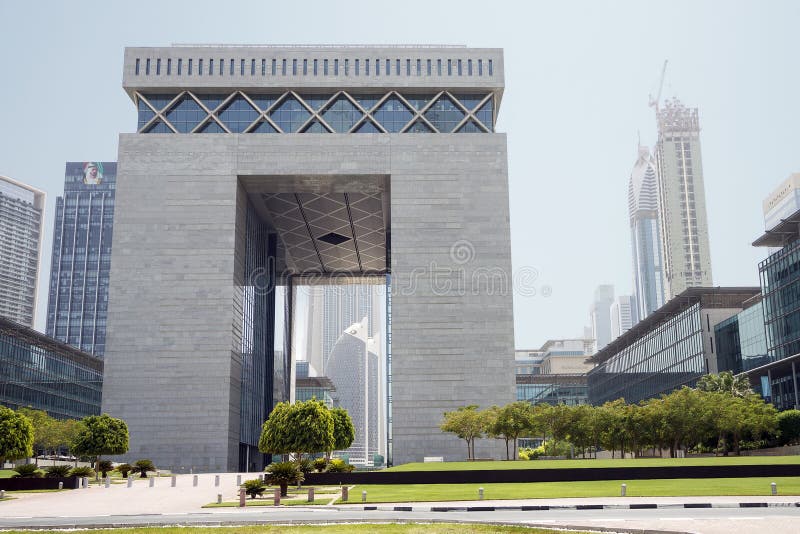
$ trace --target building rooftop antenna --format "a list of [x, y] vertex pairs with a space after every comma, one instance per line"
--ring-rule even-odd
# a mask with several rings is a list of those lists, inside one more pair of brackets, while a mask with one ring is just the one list
[[649, 99], [648, 105], [655, 108], [656, 115], [659, 110], [659, 104], [663, 88], [665, 76], [668, 60], [665, 59], [663, 65], [661, 73], [658, 91], [654, 99], [651, 93], [648, 95]]

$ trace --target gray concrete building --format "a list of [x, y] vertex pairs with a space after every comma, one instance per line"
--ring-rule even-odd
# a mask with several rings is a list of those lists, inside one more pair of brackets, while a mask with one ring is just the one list
[[0, 317], [4, 317], [28, 327], [32, 327], [35, 319], [37, 294], [45, 200], [45, 193], [32, 187], [4, 176], [0, 176]]
[[[294, 287], [346, 278], [382, 284], [390, 277], [387, 360], [390, 429], [386, 455], [396, 464], [440, 455], [449, 460], [463, 459], [463, 442], [437, 428], [444, 412], [466, 405], [502, 405], [514, 400], [515, 392], [506, 137], [493, 131], [504, 88], [502, 50], [459, 47], [261, 47], [178, 46], [126, 49], [122, 84], [139, 111], [137, 131], [120, 136], [102, 410], [128, 421], [132, 445], [126, 459], [152, 458], [158, 466], [192, 466], [197, 470], [255, 468], [254, 422], [266, 416], [280, 397], [289, 398], [292, 355], [290, 341], [282, 352], [275, 349], [275, 314], [285, 314], [286, 341], [291, 340]], [[503, 446], [484, 439], [475, 454], [500, 458]], [[242, 380], [263, 371], [264, 387], [242, 390]], [[286, 291], [285, 310], [275, 310], [276, 285]]]

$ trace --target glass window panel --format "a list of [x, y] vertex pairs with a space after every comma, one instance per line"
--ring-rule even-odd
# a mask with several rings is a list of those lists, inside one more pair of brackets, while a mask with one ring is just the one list
[[227, 104], [222, 112], [218, 113], [218, 116], [231, 132], [238, 133], [242, 132], [260, 116], [260, 113], [255, 110], [241, 95], [239, 95]]
[[473, 111], [486, 95], [484, 94], [454, 94], [453, 96], [466, 108], [471, 111]]
[[301, 125], [307, 121], [311, 114], [293, 97], [288, 97], [283, 101], [270, 113], [270, 117], [284, 132], [288, 133], [297, 131]]
[[330, 99], [332, 95], [328, 94], [327, 95], [313, 94], [304, 94], [300, 95], [304, 102], [310, 106], [313, 110], [317, 111]]
[[342, 133], [348, 132], [358, 120], [362, 117], [362, 113], [344, 96], [340, 96], [333, 104], [326, 109], [322, 116], [327, 123], [333, 128], [335, 132]]
[[418, 110], [420, 110], [429, 102], [433, 99], [435, 95], [430, 94], [426, 95], [405, 95], [403, 95], [408, 102]]
[[457, 124], [464, 118], [465, 114], [455, 104], [449, 97], [443, 95], [425, 112], [425, 116], [441, 133], [452, 132]]
[[392, 96], [381, 105], [376, 112], [373, 113], [373, 117], [382, 125], [384, 129], [391, 133], [399, 132], [411, 119], [413, 115], [409, 109], [396, 97]]
[[315, 120], [307, 126], [303, 131], [303, 133], [330, 133], [319, 121]]
[[165, 124], [159, 120], [154, 122], [144, 133], [173, 133], [173, 131]]
[[406, 132], [411, 133], [434, 133], [425, 123], [418, 119]]
[[354, 133], [381, 133], [379, 129], [378, 129], [371, 121], [367, 120], [357, 128]]
[[225, 133], [225, 130], [218, 124], [215, 121], [211, 120], [199, 129], [199, 133]]
[[167, 114], [166, 119], [181, 133], [188, 133], [202, 121], [207, 115], [197, 102], [188, 95], [184, 95], [177, 103], [173, 105]]
[[459, 127], [458, 133], [485, 133], [474, 121], [470, 120], [464, 124], [460, 129]]
[[352, 95], [357, 102], [366, 110], [368, 111], [372, 109], [380, 98], [380, 95], [363, 95]]
[[268, 122], [261, 121], [251, 130], [250, 129], [249, 133], [278, 133]]
[[262, 111], [266, 111], [277, 99], [279, 95], [248, 94], [248, 96], [256, 105]]
[[493, 99], [489, 99], [475, 114], [476, 118], [482, 122], [490, 131], [493, 131]]
[[229, 95], [219, 94], [215, 94], [211, 95], [196, 95], [203, 103], [209, 110], [214, 111], [225, 99]]

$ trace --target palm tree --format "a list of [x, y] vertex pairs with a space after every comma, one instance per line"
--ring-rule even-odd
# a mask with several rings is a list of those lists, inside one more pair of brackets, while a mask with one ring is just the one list
[[752, 391], [748, 377], [744, 374], [736, 375], [729, 371], [725, 371], [715, 375], [706, 375], [700, 378], [697, 384], [697, 388], [702, 391], [726, 393], [736, 397], [742, 398], [753, 392]]

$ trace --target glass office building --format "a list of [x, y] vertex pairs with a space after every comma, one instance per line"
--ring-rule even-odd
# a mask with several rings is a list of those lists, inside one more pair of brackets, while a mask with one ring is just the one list
[[21, 324], [0, 317], [0, 404], [13, 409], [28, 407], [45, 411], [51, 416], [58, 419], [78, 419], [91, 415], [100, 415], [103, 368], [103, 362], [89, 354], [80, 351], [70, 346], [54, 340]]
[[728, 371], [737, 374], [762, 366], [769, 362], [767, 351], [763, 309], [760, 294], [757, 298], [758, 302], [739, 313], [723, 321], [715, 326], [715, 337], [717, 348], [718, 371]]
[[516, 375], [516, 381], [517, 401], [526, 401], [534, 405], [542, 403], [553, 405], [562, 404], [573, 406], [588, 403], [587, 374], [536, 374], [534, 375]]
[[52, 337], [103, 359], [105, 351], [109, 277], [117, 168], [115, 162], [66, 162], [64, 196], [56, 198], [56, 213], [54, 229], [46, 333]]
[[687, 289], [593, 356], [591, 360], [598, 364], [588, 375], [588, 389], [590, 403], [597, 405], [620, 398], [632, 403], [655, 397], [683, 386], [693, 386], [702, 375], [718, 371], [717, 352], [714, 345], [714, 325], [741, 311], [744, 302], [759, 294], [759, 288], [694, 288]]

